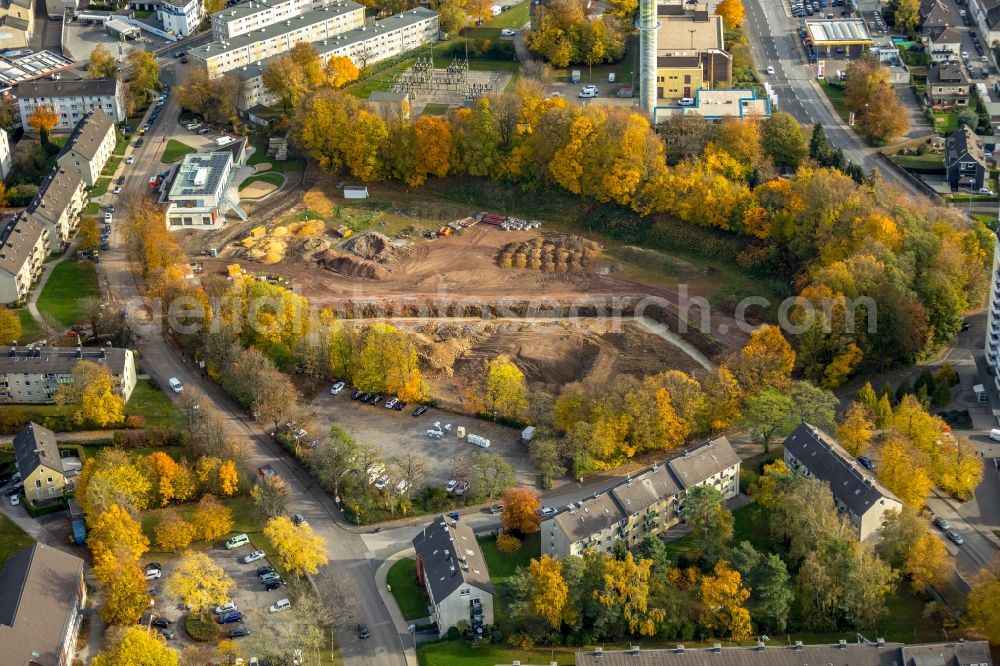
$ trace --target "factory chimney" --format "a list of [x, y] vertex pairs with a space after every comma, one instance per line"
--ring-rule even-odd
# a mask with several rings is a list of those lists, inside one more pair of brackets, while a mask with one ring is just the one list
[[636, 26], [639, 32], [640, 40], [640, 73], [639, 82], [640, 104], [643, 111], [652, 116], [657, 96], [657, 30], [659, 26], [657, 19], [657, 0], [639, 0], [639, 16]]

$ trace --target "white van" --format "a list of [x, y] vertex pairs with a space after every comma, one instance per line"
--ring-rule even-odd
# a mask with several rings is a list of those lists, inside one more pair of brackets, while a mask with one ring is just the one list
[[695, 102], [694, 98], [685, 97], [678, 100], [678, 105], [683, 106], [693, 106]]
[[993, 429], [990, 431], [989, 438], [992, 440], [996, 441], [1000, 441], [1000, 429]]
[[249, 538], [247, 534], [239, 534], [227, 540], [226, 544], [226, 548], [229, 550], [235, 549], [245, 545], [249, 544]]
[[274, 613], [290, 609], [291, 605], [289, 599], [285, 598], [277, 601], [269, 607], [269, 612]]

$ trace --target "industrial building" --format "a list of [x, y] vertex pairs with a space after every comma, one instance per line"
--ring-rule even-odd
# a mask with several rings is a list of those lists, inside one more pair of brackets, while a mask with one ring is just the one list
[[728, 84], [732, 77], [732, 57], [724, 48], [724, 28], [721, 16], [710, 13], [707, 5], [690, 5], [679, 2], [658, 5], [658, 18], [656, 64], [656, 88], [658, 104], [669, 104], [683, 98], [692, 98], [697, 90], [712, 89]]

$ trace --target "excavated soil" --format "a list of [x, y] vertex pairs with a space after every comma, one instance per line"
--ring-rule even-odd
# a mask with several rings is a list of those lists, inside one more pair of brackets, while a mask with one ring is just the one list
[[346, 276], [364, 278], [372, 280], [382, 280], [389, 276], [389, 270], [384, 266], [375, 262], [349, 255], [339, 255], [331, 250], [327, 250], [322, 255], [320, 263], [327, 269]]
[[399, 252], [388, 237], [381, 233], [373, 231], [369, 231], [352, 237], [343, 243], [342, 247], [346, 250], [365, 260], [373, 261], [383, 264], [393, 263], [399, 259]]

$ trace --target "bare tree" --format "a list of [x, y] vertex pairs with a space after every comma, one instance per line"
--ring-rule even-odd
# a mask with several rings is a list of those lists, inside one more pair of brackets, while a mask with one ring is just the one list
[[473, 461], [471, 456], [463, 453], [456, 456], [452, 459], [452, 474], [454, 479], [459, 480], [468, 480], [471, 476]]
[[405, 489], [399, 494], [408, 500], [412, 496], [416, 489], [417, 485], [421, 483], [426, 476], [427, 472], [427, 465], [422, 456], [412, 452], [408, 452], [402, 456], [394, 459], [393, 463], [398, 475], [401, 480], [406, 482]]

